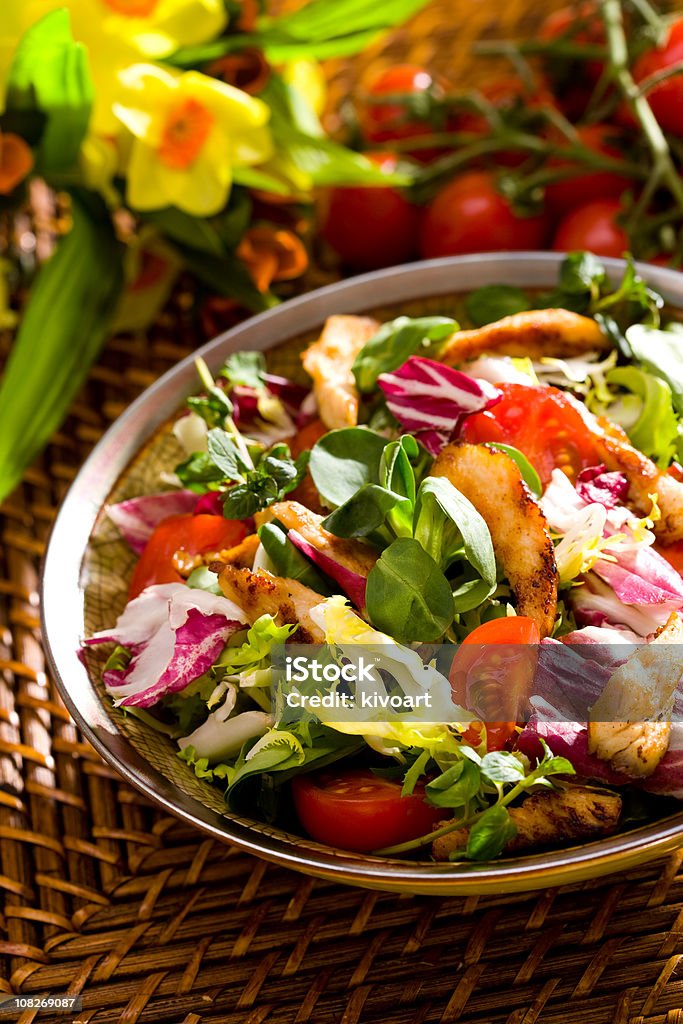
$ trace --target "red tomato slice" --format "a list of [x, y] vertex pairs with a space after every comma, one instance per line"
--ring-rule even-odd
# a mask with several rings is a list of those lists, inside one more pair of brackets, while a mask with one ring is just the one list
[[401, 784], [396, 781], [378, 777], [368, 770], [356, 769], [330, 770], [298, 776], [292, 780], [292, 790], [296, 812], [305, 831], [315, 840], [343, 849], [358, 852], [368, 852], [411, 840], [430, 832], [438, 821], [448, 816], [448, 811], [427, 805], [420, 790], [407, 797], [401, 797]]
[[137, 596], [149, 585], [184, 581], [173, 565], [173, 555], [181, 549], [191, 556], [224, 549], [238, 544], [247, 534], [247, 528], [240, 521], [224, 519], [220, 516], [207, 514], [185, 514], [169, 517], [158, 524], [146, 545], [135, 568], [129, 591], [131, 599]]
[[[501, 750], [515, 733], [516, 725], [524, 710], [524, 706], [530, 694], [536, 667], [536, 650], [531, 646], [541, 643], [538, 628], [533, 620], [524, 616], [511, 616], [486, 622], [469, 634], [456, 652], [449, 675], [454, 701], [476, 713], [486, 724], [487, 750]], [[476, 745], [480, 739], [479, 730], [474, 726], [464, 735], [467, 740]], [[515, 645], [515, 649], [507, 656], [498, 649], [499, 645]], [[494, 714], [498, 716], [506, 715], [509, 720], [487, 720]], [[490, 652], [481, 649], [493, 645]]]
[[672, 544], [666, 545], [659, 543], [654, 544], [654, 549], [669, 562], [672, 567], [683, 576], [683, 540]]
[[462, 430], [462, 438], [471, 443], [497, 442], [507, 444], [520, 450], [536, 469], [544, 486], [549, 483], [553, 469], [560, 468], [573, 480], [582, 469], [600, 462], [596, 448], [579, 410], [569, 397], [556, 388], [504, 383], [497, 386], [503, 393], [503, 399], [490, 410], [468, 416]]

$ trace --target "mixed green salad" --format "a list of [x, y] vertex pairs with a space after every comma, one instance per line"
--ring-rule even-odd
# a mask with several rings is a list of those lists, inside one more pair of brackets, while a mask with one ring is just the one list
[[[683, 795], [683, 743], [678, 686], [683, 665], [674, 652], [683, 635], [683, 327], [666, 319], [663, 301], [630, 264], [615, 288], [597, 258], [578, 252], [565, 259], [556, 288], [545, 294], [492, 285], [466, 296], [466, 325], [445, 316], [401, 317], [382, 324], [369, 317], [333, 316], [301, 357], [308, 385], [271, 374], [260, 352], [232, 354], [214, 377], [199, 359], [200, 388], [172, 427], [187, 456], [166, 473], [157, 493], [123, 501], [106, 510], [138, 557], [126, 606], [115, 624], [83, 642], [113, 645], [101, 678], [114, 703], [176, 741], [180, 758], [202, 779], [223, 791], [229, 808], [346, 850], [484, 861], [505, 853], [587, 841], [657, 814]], [[361, 681], [331, 672], [329, 686], [315, 665], [348, 666], [361, 648], [381, 655], [370, 675], [374, 706], [360, 717], [341, 714], [338, 703], [360, 697]], [[282, 674], [288, 651], [306, 652], [293, 685]], [[288, 692], [303, 694], [293, 714]]]

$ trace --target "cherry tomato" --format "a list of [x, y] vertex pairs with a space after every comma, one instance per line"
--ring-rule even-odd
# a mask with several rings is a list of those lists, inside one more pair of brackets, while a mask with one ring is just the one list
[[402, 797], [400, 782], [379, 777], [366, 769], [333, 769], [297, 776], [292, 781], [292, 790], [296, 811], [303, 828], [313, 839], [342, 849], [360, 852], [368, 852], [417, 838], [431, 831], [449, 812], [429, 806], [418, 789], [410, 796]]
[[599, 463], [600, 459], [579, 407], [563, 392], [553, 387], [535, 387], [511, 383], [503, 383], [498, 385], [504, 396], [491, 410], [467, 416], [461, 434], [462, 438], [471, 443], [495, 442], [507, 444], [521, 450], [537, 471], [544, 486], [549, 483], [553, 469], [560, 468], [571, 478], [575, 478], [580, 470]]
[[[518, 720], [522, 718], [527, 700], [530, 695], [536, 667], [536, 650], [529, 646], [540, 644], [540, 634], [534, 620], [524, 616], [509, 616], [484, 623], [467, 636], [456, 652], [449, 675], [454, 702], [471, 709], [486, 725], [487, 750], [501, 750], [514, 734]], [[479, 732], [474, 726], [465, 735], [465, 739], [475, 743], [479, 742]], [[515, 650], [508, 655], [498, 649], [500, 645], [515, 645]], [[488, 720], [494, 715], [498, 718], [506, 716], [508, 720]], [[494, 651], [481, 650], [493, 645]]]
[[[356, 268], [373, 269], [410, 261], [416, 253], [420, 213], [418, 207], [410, 203], [401, 192], [394, 188], [351, 186], [332, 189], [329, 195], [329, 202], [321, 234], [344, 262]], [[387, 174], [393, 172], [397, 165], [397, 157], [389, 153], [366, 154]]]
[[[550, 42], [560, 39], [564, 39], [580, 44], [605, 45], [606, 41], [604, 25], [596, 4], [588, 0], [576, 5], [563, 7], [549, 14], [540, 26], [539, 35], [541, 40]], [[595, 84], [604, 71], [604, 63], [599, 60], [581, 61], [581, 69], [588, 79]]]
[[[662, 82], [647, 92], [647, 98], [654, 114], [663, 129], [676, 135], [683, 135], [683, 73], [678, 73]], [[646, 52], [636, 61], [633, 70], [633, 77], [637, 83], [642, 83], [645, 79], [678, 63], [683, 61], [683, 19], [678, 19], [672, 25], [665, 41], [662, 45]]]
[[190, 556], [225, 549], [238, 544], [247, 535], [247, 528], [239, 521], [225, 519], [221, 516], [206, 514], [186, 514], [169, 517], [158, 524], [146, 545], [135, 568], [130, 587], [130, 599], [138, 596], [146, 587], [157, 584], [184, 581], [173, 565], [173, 555], [181, 549]]
[[[408, 112], [404, 104], [394, 102], [380, 103], [373, 102], [365, 105], [360, 114], [361, 128], [366, 139], [372, 143], [381, 143], [412, 138], [418, 136], [432, 133], [435, 129], [425, 121], [414, 119]], [[367, 91], [370, 99], [393, 94], [415, 94], [432, 92], [438, 96], [443, 94], [443, 88], [425, 68], [411, 64], [402, 64], [385, 69], [371, 82]]]
[[[631, 183], [630, 179], [611, 171], [583, 170], [581, 164], [573, 164], [557, 155], [548, 161], [547, 167], [551, 169], [576, 168], [576, 174], [548, 185], [546, 189], [546, 202], [551, 213], [559, 215], [593, 200], [619, 196]], [[580, 142], [595, 153], [617, 159], [623, 156], [611, 141], [614, 136], [614, 129], [604, 123], [577, 127], [577, 132]]]
[[555, 251], [567, 252], [579, 250], [587, 250], [602, 256], [622, 257], [630, 247], [628, 235], [616, 220], [623, 211], [619, 199], [597, 199], [573, 209], [561, 220], [556, 230], [552, 246]]
[[664, 545], [660, 543], [655, 543], [654, 549], [668, 561], [676, 571], [683, 576], [683, 542], [680, 541], [669, 545]]
[[494, 174], [484, 171], [471, 171], [457, 177], [442, 189], [426, 208], [420, 236], [420, 251], [424, 258], [490, 251], [535, 249], [542, 247], [546, 234], [546, 223], [543, 217], [537, 216], [524, 217], [516, 213], [509, 202], [496, 190]]

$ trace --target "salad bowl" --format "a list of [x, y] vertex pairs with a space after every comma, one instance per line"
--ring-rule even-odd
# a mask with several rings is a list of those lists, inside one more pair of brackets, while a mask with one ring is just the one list
[[[197, 778], [168, 737], [115, 706], [103, 687], [95, 663], [80, 652], [83, 638], [111, 624], [112, 614], [121, 611], [125, 582], [135, 561], [104, 512], [107, 505], [149, 490], [172, 458], [175, 441], [167, 425], [197, 388], [195, 358], [201, 355], [210, 371], [216, 372], [231, 353], [244, 350], [270, 352], [276, 373], [286, 371], [306, 344], [316, 338], [327, 317], [337, 314], [372, 314], [382, 321], [398, 315], [457, 314], [459, 297], [487, 285], [507, 285], [530, 289], [552, 288], [557, 281], [562, 255], [533, 253], [497, 253], [443, 259], [389, 269], [347, 280], [292, 300], [225, 333], [177, 365], [152, 386], [116, 421], [86, 461], [59, 511], [50, 540], [43, 570], [41, 612], [48, 658], [63, 699], [82, 732], [101, 756], [129, 782], [161, 807], [212, 836], [272, 862], [324, 879], [390, 891], [427, 894], [465, 894], [521, 891], [574, 882], [629, 868], [683, 845], [683, 811], [606, 838], [561, 849], [492, 861], [443, 863], [352, 853], [321, 844], [229, 811], [220, 792]], [[640, 272], [674, 310], [683, 310], [683, 276], [663, 268], [641, 267]], [[604, 260], [607, 271], [614, 283], [622, 278], [626, 264], [617, 260]]]

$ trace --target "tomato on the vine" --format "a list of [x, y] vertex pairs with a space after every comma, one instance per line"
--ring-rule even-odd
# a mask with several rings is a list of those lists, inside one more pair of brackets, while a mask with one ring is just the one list
[[[484, 84], [478, 90], [486, 101], [504, 116], [519, 105], [526, 111], [537, 111], [549, 108], [556, 108], [557, 104], [545, 81], [539, 75], [530, 86], [517, 76], [506, 75]], [[464, 111], [455, 115], [449, 128], [455, 131], [485, 138], [491, 135], [491, 126], [484, 114], [473, 111]], [[498, 166], [517, 167], [527, 158], [528, 154], [519, 150], [510, 149], [495, 152], [491, 157]]]
[[241, 521], [227, 520], [221, 516], [209, 514], [184, 514], [169, 517], [158, 524], [146, 545], [135, 568], [129, 591], [130, 599], [136, 598], [147, 586], [175, 582], [183, 582], [183, 578], [174, 567], [173, 559], [176, 552], [182, 551], [191, 556], [230, 548], [243, 540], [248, 530]]
[[405, 94], [431, 93], [438, 98], [444, 94], [444, 88], [427, 69], [413, 64], [401, 64], [385, 68], [370, 84], [367, 90], [369, 100], [360, 111], [360, 125], [365, 139], [371, 143], [384, 143], [433, 133], [434, 129], [426, 119], [420, 119], [410, 112], [405, 103], [391, 101], [374, 103], [378, 97]]
[[624, 212], [619, 199], [596, 199], [573, 209], [561, 220], [554, 235], [552, 247], [555, 251], [569, 252], [580, 250], [587, 250], [601, 256], [622, 257], [630, 247], [628, 235], [618, 222], [618, 218]]
[[[361, 269], [375, 269], [412, 260], [416, 253], [420, 211], [398, 189], [391, 187], [346, 186], [333, 189], [329, 192], [327, 210], [323, 215], [322, 236], [346, 264]], [[364, 153], [387, 175], [395, 170], [399, 159], [394, 153]]]
[[314, 773], [295, 776], [291, 783], [295, 808], [299, 819], [306, 832], [317, 841], [354, 852], [368, 852], [417, 838], [432, 831], [438, 822], [448, 815], [448, 811], [430, 806], [425, 802], [422, 789], [417, 788], [412, 795], [402, 796], [400, 782], [378, 776], [366, 769], [330, 769]]
[[509, 201], [497, 191], [493, 173], [485, 171], [469, 171], [457, 177], [444, 187], [428, 205], [423, 219], [420, 238], [420, 254], [426, 258], [500, 250], [515, 250], [534, 249], [542, 247], [546, 234], [546, 220], [540, 215], [523, 216], [515, 211]]
[[[629, 178], [614, 171], [588, 169], [583, 165], [564, 158], [559, 154], [550, 158], [547, 164], [549, 170], [575, 169], [576, 173], [571, 176], [555, 181], [546, 187], [546, 202], [551, 213], [559, 215], [584, 204], [599, 199], [617, 197], [627, 189], [631, 183]], [[584, 146], [597, 154], [618, 160], [622, 155], [613, 142], [615, 130], [606, 124], [595, 124], [576, 127], [579, 140]]]
[[573, 479], [583, 469], [600, 462], [595, 445], [579, 409], [565, 393], [553, 387], [504, 383], [497, 385], [503, 394], [502, 399], [489, 410], [468, 416], [463, 425], [461, 437], [469, 443], [503, 443], [519, 449], [536, 469], [544, 486], [548, 485], [554, 468], [560, 468]]
[[[451, 666], [449, 677], [454, 702], [469, 709], [485, 722], [487, 747], [488, 751], [503, 749], [515, 732], [517, 724], [524, 714], [526, 702], [531, 694], [536, 667], [536, 647], [540, 642], [540, 634], [535, 622], [526, 616], [509, 616], [488, 621], [472, 631], [458, 648]], [[465, 733], [465, 739], [478, 744], [479, 736], [475, 725]], [[514, 645], [514, 651], [500, 651], [499, 646]]]
[[[679, 72], [656, 85], [647, 91], [646, 96], [652, 110], [660, 125], [664, 130], [676, 135], [683, 135], [683, 75]], [[640, 86], [652, 76], [683, 62], [683, 17], [673, 22], [663, 44], [648, 51], [640, 56], [633, 66], [633, 77]]]
[[[598, 5], [591, 0], [565, 7], [550, 13], [540, 26], [539, 35], [540, 40], [551, 42], [562, 39], [581, 44], [605, 46], [606, 38], [604, 24], [600, 15]], [[596, 59], [582, 62], [581, 66], [587, 78], [595, 84], [604, 72], [604, 62]]]

